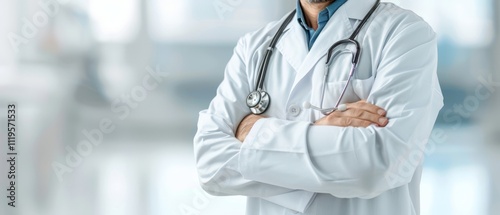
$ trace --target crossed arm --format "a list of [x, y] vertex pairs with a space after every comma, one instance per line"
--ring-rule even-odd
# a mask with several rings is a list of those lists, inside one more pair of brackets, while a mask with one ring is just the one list
[[[386, 111], [378, 106], [368, 103], [364, 100], [353, 103], [347, 104], [347, 110], [342, 112], [340, 111], [336, 111], [320, 119], [313, 124], [316, 125], [327, 126], [350, 127], [363, 127], [365, 128], [371, 125], [375, 125], [381, 127], [385, 127], [389, 121], [386, 117]], [[253, 126], [259, 119], [265, 118], [265, 116], [260, 115], [256, 115], [250, 114], [245, 117], [239, 125], [236, 132], [236, 138], [242, 142], [243, 142]]]
[[[388, 184], [384, 177], [407, 155], [421, 145], [425, 145], [442, 104], [442, 97], [435, 72], [437, 63], [436, 40], [434, 33], [424, 25], [416, 24], [406, 29], [404, 34], [397, 35], [386, 44], [382, 54], [383, 58], [378, 66], [376, 79], [367, 100], [349, 104], [346, 112], [335, 112], [317, 121], [312, 125], [307, 122], [294, 122], [251, 115], [247, 117], [248, 109], [242, 100], [252, 90], [247, 81], [249, 76], [245, 62], [249, 62], [246, 48], [245, 39], [240, 40], [233, 56], [226, 70], [225, 77], [219, 88], [216, 96], [208, 109], [200, 113], [198, 128], [194, 141], [194, 147], [200, 182], [205, 190], [214, 195], [242, 195], [274, 201], [277, 196], [294, 196], [298, 201], [288, 201], [288, 205], [281, 205], [302, 212], [314, 193], [327, 193], [342, 198], [372, 198], [386, 191], [408, 183], [413, 175], [408, 175]], [[272, 124], [281, 124], [263, 144], [257, 138]], [[408, 40], [407, 35], [412, 35], [413, 40]]]

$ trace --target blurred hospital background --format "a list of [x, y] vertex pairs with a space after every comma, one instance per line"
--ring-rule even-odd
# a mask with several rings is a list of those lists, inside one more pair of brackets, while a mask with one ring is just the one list
[[[0, 0], [0, 114], [0, 159], [0, 214], [13, 215], [159, 215], [198, 214], [202, 215], [243, 214], [245, 207], [245, 197], [213, 197], [205, 194], [198, 185], [192, 149], [192, 141], [199, 111], [207, 107], [223, 75], [224, 68], [239, 37], [281, 17], [295, 6], [295, 0], [211, 0], [207, 1], [181, 0]], [[500, 105], [500, 42], [497, 38], [500, 31], [500, 2], [493, 0], [422, 0], [416, 1], [390, 0], [402, 7], [413, 10], [431, 24], [439, 36], [439, 75], [446, 103], [435, 127], [438, 138], [433, 139], [426, 158], [421, 188], [422, 215], [496, 215], [500, 214]], [[6, 106], [10, 101], [18, 104], [18, 152], [17, 206], [14, 211], [7, 207], [6, 129]], [[65, 164], [66, 158], [80, 141], [87, 140], [86, 133], [94, 134], [102, 125], [112, 122], [112, 131], [93, 138], [102, 143], [86, 151], [85, 157], [73, 157], [73, 167], [56, 172], [54, 163]], [[142, 85], [145, 78], [153, 85], [147, 89]]]

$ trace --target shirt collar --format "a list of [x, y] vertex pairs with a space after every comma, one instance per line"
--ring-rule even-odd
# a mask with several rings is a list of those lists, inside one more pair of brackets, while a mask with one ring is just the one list
[[[318, 16], [318, 21], [319, 23], [328, 21], [338, 9], [338, 8], [344, 4], [348, 0], [335, 0], [323, 10], [322, 10]], [[300, 2], [300, 0], [297, 0], [296, 10], [297, 16], [298, 21], [301, 26], [306, 29], [306, 30], [311, 28], [307, 25], [307, 23]]]
[[301, 7], [300, 0], [297, 0], [296, 7], [296, 11], [297, 19], [299, 23], [303, 28], [308, 29], [307, 23]]

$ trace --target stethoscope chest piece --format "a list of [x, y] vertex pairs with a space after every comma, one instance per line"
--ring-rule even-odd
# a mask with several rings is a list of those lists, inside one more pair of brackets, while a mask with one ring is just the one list
[[248, 96], [246, 100], [247, 105], [250, 109], [252, 113], [258, 115], [262, 114], [266, 111], [269, 106], [270, 102], [270, 97], [268, 93], [264, 91], [252, 91]]

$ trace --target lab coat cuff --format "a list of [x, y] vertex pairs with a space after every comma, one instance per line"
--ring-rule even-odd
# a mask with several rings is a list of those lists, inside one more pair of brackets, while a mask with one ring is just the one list
[[[254, 162], [258, 162], [256, 157], [252, 156], [254, 150], [263, 149], [265, 144], [271, 137], [274, 131], [273, 127], [284, 122], [278, 119], [269, 118], [265, 118], [257, 121], [253, 126], [246, 138], [240, 151], [239, 158], [239, 170], [243, 177], [247, 179], [252, 173], [254, 168], [258, 168], [258, 163], [252, 163]], [[261, 198], [265, 200], [289, 209], [297, 212], [304, 213], [314, 199], [315, 193], [302, 190], [297, 190], [279, 195]]]
[[240, 166], [244, 166], [248, 167], [248, 165], [243, 165], [241, 162], [242, 158], [241, 153], [247, 149], [260, 149], [262, 145], [262, 141], [268, 137], [264, 136], [270, 134], [262, 134], [261, 130], [267, 126], [265, 125], [269, 125], [269, 124], [272, 119], [270, 118], [263, 118], [256, 121], [250, 131], [246, 137], [240, 150], [240, 157], [239, 155], [240, 162]]
[[[273, 118], [265, 118], [257, 121], [250, 131], [240, 149], [239, 158], [239, 168], [242, 175], [245, 179], [268, 183], [271, 178], [275, 183], [279, 183], [269, 176], [269, 174], [278, 173], [286, 173], [286, 175], [294, 175], [298, 173], [290, 170], [288, 165], [283, 165], [283, 163], [289, 161], [290, 157], [295, 158], [307, 154], [306, 135], [307, 130], [310, 126], [310, 122], [290, 121]], [[280, 186], [278, 184], [270, 183], [271, 184]], [[302, 162], [305, 160], [300, 160], [297, 162]]]
[[257, 135], [261, 132], [260, 131], [265, 124], [268, 124], [268, 122], [266, 122], [270, 120], [270, 118], [263, 118], [256, 121], [250, 131], [247, 135], [244, 142], [243, 143], [243, 147], [249, 148], [247, 147], [253, 147], [257, 144], [258, 144], [257, 140], [259, 139]]
[[249, 174], [251, 174], [253, 168], [255, 168], [258, 164], [251, 164], [256, 160], [252, 158], [252, 154], [248, 152], [248, 149], [252, 149], [261, 148], [258, 146], [262, 144], [260, 142], [262, 139], [262, 137], [259, 138], [259, 134], [261, 129], [267, 124], [270, 119], [268, 118], [263, 118], [254, 123], [252, 128], [246, 137], [240, 149], [239, 158], [238, 156], [239, 162], [239, 168], [241, 175], [242, 173], [243, 178], [248, 179]]

